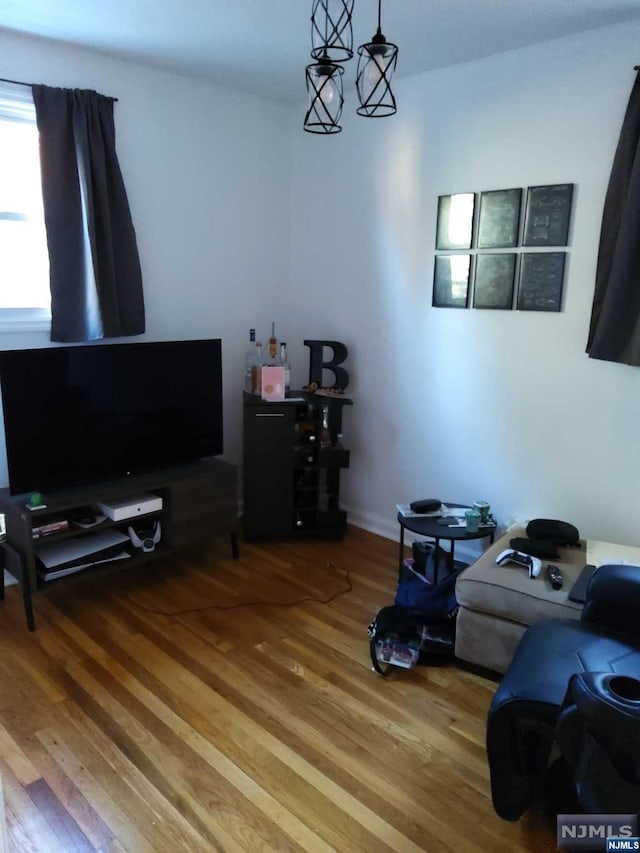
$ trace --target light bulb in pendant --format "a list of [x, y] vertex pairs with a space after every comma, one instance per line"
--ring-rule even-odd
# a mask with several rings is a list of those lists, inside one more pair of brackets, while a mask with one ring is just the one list
[[304, 124], [305, 130], [315, 133], [335, 133], [341, 130], [339, 123], [343, 107], [342, 78], [344, 71], [342, 67], [325, 60], [306, 67], [307, 88], [309, 100], [309, 104]]
[[381, 0], [379, 0], [378, 9], [378, 27], [376, 32], [369, 43], [361, 45], [358, 50], [359, 59], [356, 84], [360, 105], [357, 111], [359, 115], [370, 117], [379, 117], [393, 115], [396, 111], [396, 105], [395, 98], [391, 89], [391, 82], [396, 66], [398, 51], [397, 46], [387, 41], [381, 30], [380, 22], [381, 12]]

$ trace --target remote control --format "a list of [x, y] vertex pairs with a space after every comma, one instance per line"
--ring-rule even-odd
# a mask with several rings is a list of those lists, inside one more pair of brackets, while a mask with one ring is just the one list
[[558, 566], [552, 564], [548, 564], [546, 569], [547, 575], [553, 589], [556, 590], [560, 590], [563, 585], [563, 576], [561, 571]]

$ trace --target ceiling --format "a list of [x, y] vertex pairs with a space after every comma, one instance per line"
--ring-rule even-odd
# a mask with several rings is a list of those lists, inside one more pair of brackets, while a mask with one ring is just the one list
[[[2, 0], [0, 7], [0, 28], [76, 44], [117, 57], [176, 73], [207, 80], [285, 102], [295, 102], [305, 98], [304, 67], [309, 61], [311, 0], [53, 0]], [[382, 29], [388, 39], [399, 45], [398, 76], [434, 69], [602, 26], [640, 17], [640, 0], [382, 0]], [[377, 0], [355, 0], [353, 20], [355, 45], [368, 41], [376, 29]], [[350, 62], [347, 73], [355, 78], [355, 62]]]

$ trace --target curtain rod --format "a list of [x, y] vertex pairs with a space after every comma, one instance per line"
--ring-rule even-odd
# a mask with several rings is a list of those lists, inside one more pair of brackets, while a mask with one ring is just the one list
[[[27, 87], [31, 88], [33, 84], [28, 83], [21, 81], [14, 80], [6, 78], [0, 78], [0, 82], [4, 82]], [[118, 103], [118, 98], [106, 96], [111, 100]]]

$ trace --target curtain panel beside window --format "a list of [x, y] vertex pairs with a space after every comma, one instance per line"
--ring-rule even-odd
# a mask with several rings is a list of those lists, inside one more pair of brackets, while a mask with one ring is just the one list
[[125, 188], [116, 154], [113, 99], [89, 90], [73, 90], [34, 85], [32, 89], [39, 135], [44, 210], [50, 265], [52, 341], [73, 342], [140, 334], [146, 331], [142, 279], [135, 233]]
[[640, 73], [633, 87], [619, 138], [605, 201], [600, 239], [595, 291], [586, 353], [593, 358], [640, 366]]

